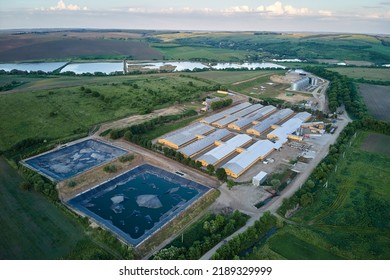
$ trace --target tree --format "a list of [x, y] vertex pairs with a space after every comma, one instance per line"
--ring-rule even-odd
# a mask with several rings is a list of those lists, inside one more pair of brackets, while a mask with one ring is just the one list
[[216, 171], [216, 175], [218, 179], [222, 181], [226, 181], [227, 180], [227, 176], [226, 172], [224, 168], [218, 168]]
[[212, 175], [214, 173], [215, 169], [215, 167], [211, 164], [210, 163], [207, 167], [207, 170], [210, 175]]
[[300, 205], [303, 207], [310, 206], [308, 205], [312, 204], [314, 199], [313, 200], [313, 195], [310, 193], [306, 193], [302, 195], [300, 199]]
[[277, 189], [281, 184], [280, 180], [278, 179], [275, 179], [271, 180], [271, 183], [274, 189]]

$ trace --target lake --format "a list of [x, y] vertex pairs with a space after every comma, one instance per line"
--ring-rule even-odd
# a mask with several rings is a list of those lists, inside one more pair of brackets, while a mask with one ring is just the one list
[[107, 62], [85, 63], [75, 63], [69, 64], [61, 70], [61, 74], [68, 71], [73, 72], [77, 74], [83, 74], [88, 73], [93, 74], [96, 72], [101, 72], [106, 74], [110, 74], [116, 72], [122, 72], [123, 74], [123, 61], [119, 62]]
[[9, 72], [15, 69], [15, 70], [26, 71], [30, 72], [33, 71], [42, 71], [48, 73], [48, 72], [52, 72], [64, 66], [68, 62], [46, 62], [42, 63], [28, 63], [8, 64], [0, 64], [0, 70], [3, 70]]

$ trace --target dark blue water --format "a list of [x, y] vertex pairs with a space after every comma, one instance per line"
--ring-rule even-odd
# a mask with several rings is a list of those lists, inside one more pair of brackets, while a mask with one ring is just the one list
[[[134, 239], [141, 237], [144, 233], [152, 228], [158, 222], [165, 218], [199, 193], [196, 189], [188, 188], [177, 183], [171, 182], [147, 172], [136, 176], [126, 183], [118, 184], [115, 188], [96, 197], [84, 201], [82, 205], [92, 212], [106, 220], [110, 221], [114, 226], [129, 234]], [[142, 201], [142, 195], [148, 195], [148, 197]]]

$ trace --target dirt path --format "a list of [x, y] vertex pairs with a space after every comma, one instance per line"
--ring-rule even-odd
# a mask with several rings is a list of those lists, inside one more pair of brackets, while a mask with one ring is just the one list
[[171, 106], [171, 107], [160, 109], [153, 112], [149, 114], [143, 115], [135, 115], [122, 119], [113, 122], [109, 122], [102, 124], [98, 130], [93, 133], [96, 136], [100, 135], [103, 132], [109, 129], [119, 128], [123, 128], [132, 125], [149, 120], [156, 117], [166, 115], [176, 114], [183, 111], [183, 108], [179, 106]]
[[248, 82], [264, 77], [269, 76], [269, 74], [266, 74], [262, 75], [255, 77], [245, 80], [236, 82], [231, 85], [237, 85]]

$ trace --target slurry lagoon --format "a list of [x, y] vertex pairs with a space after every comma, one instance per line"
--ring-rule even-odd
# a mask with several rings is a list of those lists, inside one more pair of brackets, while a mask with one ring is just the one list
[[28, 167], [38, 172], [53, 181], [59, 181], [67, 179], [86, 171], [94, 167], [116, 158], [127, 153], [127, 151], [117, 147], [95, 140], [90, 139], [63, 147], [35, 157], [25, 160], [24, 164]]
[[147, 238], [203, 195], [209, 188], [169, 172], [148, 164], [144, 164], [122, 174], [97, 186], [90, 190], [79, 195], [67, 202], [68, 205], [76, 211], [90, 217], [102, 226], [110, 230], [123, 240], [133, 245], [138, 245]]

